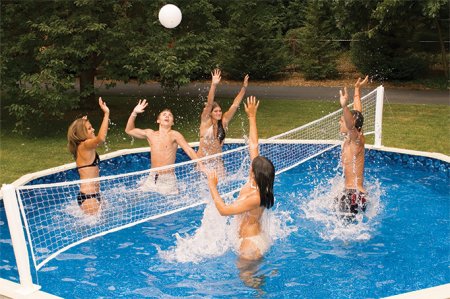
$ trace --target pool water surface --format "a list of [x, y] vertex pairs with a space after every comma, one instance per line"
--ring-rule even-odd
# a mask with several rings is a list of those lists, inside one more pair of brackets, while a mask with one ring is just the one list
[[[274, 236], [272, 246], [261, 262], [254, 264], [243, 264], [238, 262], [230, 231], [235, 230], [236, 221], [219, 216], [211, 203], [183, 211], [99, 237], [71, 248], [47, 263], [34, 277], [34, 282], [42, 286], [42, 290], [65, 298], [164, 298], [181, 297], [240, 298], [258, 296], [266, 298], [378, 298], [435, 286], [450, 282], [448, 237], [450, 233], [449, 216], [449, 164], [435, 159], [371, 150], [366, 150], [366, 174], [365, 183], [372, 206], [360, 222], [342, 225], [324, 212], [324, 204], [335, 196], [334, 191], [341, 188], [342, 180], [338, 165], [340, 149], [336, 148], [275, 177], [275, 189], [276, 207], [268, 217], [270, 233]], [[0, 277], [18, 282], [2, 201], [0, 202]]]

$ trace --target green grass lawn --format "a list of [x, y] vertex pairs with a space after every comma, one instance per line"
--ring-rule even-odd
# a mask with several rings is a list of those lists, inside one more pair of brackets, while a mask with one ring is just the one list
[[[6, 112], [2, 110], [2, 116], [0, 138], [0, 183], [10, 183], [28, 173], [38, 171], [68, 163], [73, 162], [73, 159], [66, 149], [66, 130], [71, 121], [78, 116], [87, 114], [94, 127], [98, 130], [102, 114], [100, 109], [93, 111], [73, 111], [67, 114], [64, 120], [47, 124], [36, 124], [37, 127], [46, 127], [39, 132], [26, 135], [18, 135], [12, 132], [12, 124]], [[382, 142], [384, 146], [431, 152], [437, 152], [450, 155], [449, 137], [450, 129], [450, 107], [443, 105], [425, 105], [385, 104], [383, 122], [383, 138]], [[260, 138], [265, 138], [276, 135], [314, 120], [340, 108], [339, 103], [327, 101], [262, 100], [258, 114], [258, 127]], [[136, 127], [149, 127], [156, 130], [156, 115], [163, 107], [171, 108], [175, 116], [175, 122], [174, 129], [180, 131], [189, 142], [198, 141], [199, 116], [203, 106], [203, 99], [183, 99], [171, 100], [167, 98], [161, 99], [150, 99], [150, 104], [145, 113], [138, 116]], [[132, 140], [124, 131], [125, 125], [129, 115], [136, 103], [135, 99], [131, 100], [127, 97], [119, 96], [105, 98], [111, 111], [111, 123], [106, 145], [98, 150], [100, 154], [126, 148], [145, 147], [149, 145], [143, 140]], [[247, 133], [247, 119], [242, 105], [230, 125], [227, 137], [240, 138]], [[231, 100], [218, 99], [224, 107], [229, 107]]]

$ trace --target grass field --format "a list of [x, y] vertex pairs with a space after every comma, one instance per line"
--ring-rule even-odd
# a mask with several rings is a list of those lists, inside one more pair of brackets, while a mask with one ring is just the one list
[[[3, 110], [2, 115], [0, 138], [0, 183], [10, 183], [27, 173], [38, 171], [68, 163], [73, 162], [73, 159], [66, 149], [66, 131], [69, 124], [78, 116], [87, 114], [94, 127], [98, 130], [102, 114], [100, 109], [93, 111], [73, 111], [67, 114], [64, 120], [45, 124], [36, 124], [40, 131], [34, 128], [34, 132], [27, 135], [19, 135], [12, 133], [12, 122]], [[382, 142], [384, 146], [431, 152], [437, 152], [450, 155], [449, 135], [450, 131], [450, 106], [440, 105], [425, 105], [385, 104], [383, 122], [383, 138]], [[314, 120], [340, 108], [339, 103], [327, 101], [263, 100], [258, 113], [258, 126], [260, 138], [265, 138], [276, 135]], [[138, 116], [135, 126], [156, 129], [156, 115], [162, 108], [169, 107], [175, 115], [175, 124], [173, 129], [180, 131], [189, 142], [198, 141], [199, 116], [203, 106], [203, 101], [196, 99], [180, 99], [176, 101], [166, 98], [151, 101], [144, 114]], [[115, 96], [105, 99], [111, 111], [111, 123], [106, 145], [97, 150], [100, 154], [126, 148], [144, 147], [148, 146], [147, 142], [142, 140], [132, 140], [124, 131], [125, 125], [129, 115], [136, 103], [135, 99], [131, 100], [127, 97]], [[230, 125], [227, 137], [240, 138], [247, 133], [247, 121], [242, 105]], [[218, 99], [224, 107], [230, 106], [230, 100]]]

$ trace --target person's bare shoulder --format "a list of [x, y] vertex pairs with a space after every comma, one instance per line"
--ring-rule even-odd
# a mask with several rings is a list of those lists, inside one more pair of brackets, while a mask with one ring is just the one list
[[184, 136], [179, 132], [175, 130], [171, 130], [169, 133], [170, 135], [177, 139], [177, 138], [182, 137]]

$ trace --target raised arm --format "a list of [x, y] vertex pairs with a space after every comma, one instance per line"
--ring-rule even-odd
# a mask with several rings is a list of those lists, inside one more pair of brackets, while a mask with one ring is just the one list
[[343, 110], [344, 121], [346, 126], [348, 130], [352, 130], [354, 127], [353, 115], [347, 105], [348, 105], [348, 96], [347, 89], [348, 88], [344, 87], [344, 93], [341, 89], [339, 92], [340, 92], [340, 103]]
[[249, 147], [250, 159], [252, 160], [259, 155], [258, 142], [258, 136], [256, 120], [256, 115], [259, 104], [259, 103], [254, 96], [251, 96], [247, 98], [247, 103], [244, 103], [245, 109], [246, 112], [249, 120]]
[[244, 78], [243, 84], [239, 92], [236, 96], [233, 102], [233, 103], [228, 110], [228, 111], [223, 114], [223, 120], [224, 126], [227, 126], [229, 121], [231, 120], [239, 107], [240, 104], [245, 95], [248, 85], [249, 75], [247, 74]]
[[126, 125], [125, 132], [129, 135], [133, 137], [141, 139], [145, 139], [146, 137], [146, 130], [135, 128], [135, 120], [138, 114], [144, 112], [145, 108], [149, 105], [145, 99], [144, 100], [140, 100], [134, 109], [129, 118]]
[[206, 103], [202, 113], [201, 118], [202, 121], [207, 120], [211, 111], [213, 102], [214, 100], [216, 88], [219, 83], [221, 79], [221, 73], [220, 69], [216, 69], [212, 72], [211, 73], [212, 77], [210, 89], [208, 94], [207, 103]]
[[354, 90], [354, 101], [353, 106], [354, 110], [356, 110], [360, 112], [362, 112], [362, 108], [360, 92], [360, 87], [368, 82], [368, 75], [363, 79], [365, 80], [361, 80], [361, 78], [358, 78], [357, 82], [355, 83]]
[[247, 196], [244, 198], [239, 198], [232, 203], [228, 205], [224, 202], [219, 193], [217, 187], [218, 181], [217, 172], [213, 171], [208, 173], [208, 186], [216, 207], [219, 212], [222, 216], [226, 216], [244, 213], [244, 212], [252, 210], [260, 206], [260, 201], [259, 196], [256, 192], [253, 196]]
[[99, 97], [98, 102], [101, 109], [104, 112], [104, 116], [98, 133], [96, 137], [92, 139], [88, 139], [84, 142], [84, 146], [87, 148], [95, 148], [102, 143], [105, 142], [109, 125], [109, 119], [110, 111], [106, 104], [102, 99], [103, 98]]

